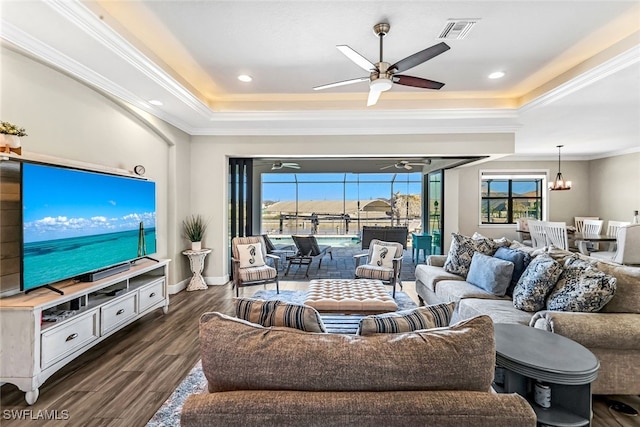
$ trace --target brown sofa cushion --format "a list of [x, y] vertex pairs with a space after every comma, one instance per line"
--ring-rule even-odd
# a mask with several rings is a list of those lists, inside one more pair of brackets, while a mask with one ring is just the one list
[[272, 327], [267, 328], [218, 313], [204, 313], [200, 320], [200, 338], [203, 370], [207, 379], [210, 392], [241, 390], [356, 391], [427, 390], [459, 390], [488, 391], [493, 378], [495, 359], [495, 345], [493, 323], [487, 315], [461, 322], [448, 328], [393, 334], [381, 334], [366, 336], [310, 333], [287, 328]]

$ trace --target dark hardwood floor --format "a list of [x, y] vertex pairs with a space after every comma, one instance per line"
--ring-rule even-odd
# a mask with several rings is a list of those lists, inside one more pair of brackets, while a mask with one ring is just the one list
[[[192, 368], [199, 358], [198, 329], [198, 319], [201, 314], [208, 311], [216, 311], [233, 314], [233, 291], [227, 286], [211, 286], [207, 291], [188, 292], [184, 291], [171, 296], [169, 312], [166, 316], [157, 310], [115, 334], [75, 360], [53, 376], [41, 387], [39, 400], [32, 406], [26, 405], [23, 394], [14, 385], [6, 384], [0, 388], [0, 425], [5, 426], [125, 426], [129, 427], [144, 426]], [[593, 426], [640, 426], [640, 417], [630, 417], [612, 413], [604, 402], [595, 398]], [[18, 420], [12, 418], [12, 411], [31, 410], [25, 415], [34, 417], [46, 410], [49, 415], [57, 411], [58, 418], [64, 418], [68, 413], [68, 420], [48, 421], [28, 419]], [[305, 289], [306, 282], [281, 282], [281, 289]], [[624, 396], [620, 399], [640, 409], [640, 398]], [[413, 283], [405, 283], [404, 290], [417, 302]], [[249, 296], [262, 287], [242, 288], [242, 294]]]

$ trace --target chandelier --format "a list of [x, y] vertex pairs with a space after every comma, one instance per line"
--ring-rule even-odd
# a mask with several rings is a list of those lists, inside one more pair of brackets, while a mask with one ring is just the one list
[[558, 145], [558, 172], [554, 181], [549, 184], [549, 189], [552, 191], [566, 190], [570, 190], [572, 185], [571, 181], [565, 180], [561, 172], [561, 163], [560, 150], [563, 145]]

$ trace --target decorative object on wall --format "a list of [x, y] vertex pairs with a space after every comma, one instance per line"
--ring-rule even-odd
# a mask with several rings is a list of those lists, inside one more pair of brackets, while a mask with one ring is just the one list
[[201, 215], [190, 215], [183, 221], [184, 235], [192, 242], [191, 246], [191, 250], [197, 251], [202, 249], [201, 243], [208, 224]]
[[561, 167], [560, 169], [561, 163], [560, 150], [563, 145], [558, 145], [558, 172], [554, 181], [549, 184], [549, 189], [553, 191], [566, 190], [570, 190], [572, 185], [571, 181], [565, 180], [561, 172]]
[[144, 166], [142, 165], [136, 165], [134, 168], [134, 173], [137, 175], [142, 176], [145, 174], [146, 170]]
[[20, 137], [27, 136], [25, 129], [17, 126], [9, 122], [0, 121], [0, 151], [7, 153], [12, 152], [19, 154], [21, 154], [21, 142]]

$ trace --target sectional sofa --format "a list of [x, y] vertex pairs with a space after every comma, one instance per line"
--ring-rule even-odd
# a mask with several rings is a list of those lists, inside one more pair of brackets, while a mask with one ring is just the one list
[[448, 272], [444, 268], [447, 255], [429, 256], [424, 265], [418, 265], [415, 270], [416, 290], [422, 304], [430, 305], [445, 302], [456, 302], [455, 320], [465, 319], [480, 315], [488, 315], [495, 323], [519, 323], [561, 334], [583, 345], [593, 352], [600, 361], [598, 377], [591, 387], [594, 394], [640, 394], [640, 316], [640, 268], [619, 265], [550, 247], [539, 250], [563, 265], [569, 259], [586, 261], [598, 270], [616, 278], [614, 297], [599, 312], [576, 312], [547, 310], [525, 311], [514, 307], [514, 300], [509, 296], [498, 296], [470, 283], [461, 275]]

